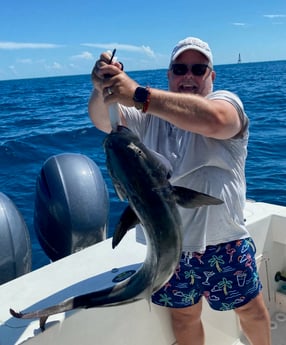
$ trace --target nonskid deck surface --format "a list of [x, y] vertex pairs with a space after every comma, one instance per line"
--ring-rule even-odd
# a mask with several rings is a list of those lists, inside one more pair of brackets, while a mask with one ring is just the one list
[[[286, 313], [277, 311], [271, 317], [271, 331], [272, 345], [286, 345]], [[249, 345], [249, 343], [244, 336], [242, 336], [240, 345], [241, 344], [245, 345]]]
[[278, 312], [272, 316], [271, 321], [271, 325], [272, 343], [274, 345], [286, 345], [286, 313]]

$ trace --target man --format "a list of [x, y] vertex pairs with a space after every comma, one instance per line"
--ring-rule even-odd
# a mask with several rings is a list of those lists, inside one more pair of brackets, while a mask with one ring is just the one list
[[[183, 252], [179, 268], [167, 285], [153, 295], [153, 302], [170, 308], [174, 332], [178, 345], [204, 345], [204, 332], [201, 320], [202, 296], [206, 298], [212, 308], [219, 310], [234, 309], [240, 319], [241, 327], [252, 345], [270, 345], [270, 329], [268, 313], [263, 300], [255, 262], [255, 247], [244, 224], [243, 215], [246, 189], [244, 171], [248, 138], [248, 119], [239, 98], [229, 91], [213, 91], [213, 83], [215, 76], [212, 53], [207, 43], [193, 37], [189, 37], [177, 43], [173, 50], [168, 71], [169, 91], [142, 87], [123, 72], [119, 62], [110, 63], [110, 54], [103, 53], [96, 64], [92, 74], [94, 89], [89, 104], [89, 114], [96, 127], [108, 133], [111, 129], [107, 106], [116, 102], [120, 104], [120, 115], [122, 124], [132, 129], [141, 139], [145, 145], [165, 156], [171, 163], [174, 172], [170, 182], [209, 194], [224, 201], [223, 205], [189, 209], [179, 208], [183, 224]], [[237, 279], [240, 273], [243, 277], [242, 282]]]

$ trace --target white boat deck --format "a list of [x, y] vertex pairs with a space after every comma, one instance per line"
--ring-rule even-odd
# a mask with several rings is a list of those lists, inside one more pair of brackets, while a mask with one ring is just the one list
[[[17, 311], [36, 310], [59, 302], [69, 297], [91, 291], [96, 288], [110, 285], [113, 278], [120, 273], [130, 269], [136, 269], [145, 258], [145, 247], [135, 242], [134, 232], [130, 231], [115, 250], [111, 250], [111, 241], [107, 240], [5, 284], [0, 287], [0, 345], [36, 344], [47, 345], [86, 344], [109, 345], [113, 344], [122, 345], [144, 345], [148, 344], [165, 345], [172, 345], [176, 343], [171, 329], [169, 316], [165, 308], [158, 307], [145, 300], [126, 305], [104, 308], [96, 308], [59, 314], [48, 318], [45, 332], [40, 332], [38, 320], [22, 320], [11, 317], [9, 311], [10, 306]], [[286, 345], [286, 285], [284, 290], [284, 283], [274, 281], [275, 272], [286, 270], [286, 208], [262, 203], [248, 203], [245, 212], [248, 227], [256, 243], [259, 269], [264, 288], [264, 297], [272, 318], [272, 329], [273, 345]], [[223, 312], [214, 312], [205, 304], [203, 314], [206, 333], [206, 345], [231, 345], [248, 344], [241, 334], [237, 319], [233, 311]]]

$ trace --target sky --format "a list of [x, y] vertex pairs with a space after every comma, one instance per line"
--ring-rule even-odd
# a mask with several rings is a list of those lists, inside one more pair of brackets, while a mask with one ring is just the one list
[[10, 0], [1, 2], [0, 19], [0, 80], [69, 75], [89, 74], [102, 51], [117, 49], [117, 57], [124, 65], [126, 71], [132, 71], [167, 68], [171, 51], [178, 41], [188, 36], [196, 36], [208, 42], [212, 50], [215, 65], [236, 63], [240, 52], [243, 62], [253, 62], [279, 60], [286, 60], [286, 0], [207, 0], [201, 1], [185, 0], [181, 1], [157, 0], [132, 1], [128, 0], [92, 0]]

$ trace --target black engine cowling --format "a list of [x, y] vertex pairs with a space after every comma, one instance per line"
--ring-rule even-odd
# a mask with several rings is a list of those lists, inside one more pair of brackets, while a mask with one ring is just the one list
[[106, 184], [98, 167], [95, 163], [85, 155], [72, 153], [65, 153], [50, 157], [44, 164], [37, 179], [34, 218], [34, 227], [40, 243], [45, 252], [49, 257], [53, 261], [57, 260], [91, 245], [105, 239], [107, 230], [109, 209], [109, 197]]
[[0, 192], [0, 284], [5, 283], [31, 271], [32, 262], [31, 245], [28, 229], [23, 217], [11, 199], [4, 194]]

